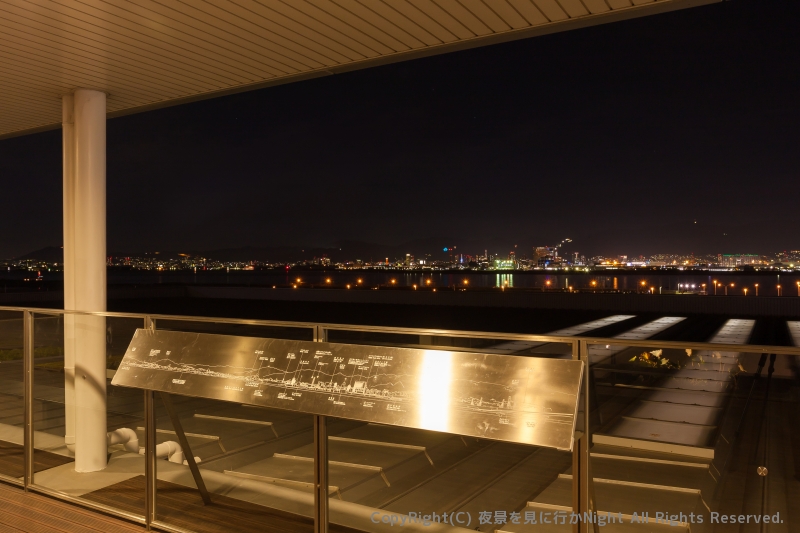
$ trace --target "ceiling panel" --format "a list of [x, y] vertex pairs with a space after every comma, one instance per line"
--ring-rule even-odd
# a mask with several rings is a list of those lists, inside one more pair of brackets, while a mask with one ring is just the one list
[[107, 91], [110, 117], [381, 64], [501, 42], [715, 2], [711, 0], [0, 0], [0, 138], [60, 127], [62, 96], [79, 87]]

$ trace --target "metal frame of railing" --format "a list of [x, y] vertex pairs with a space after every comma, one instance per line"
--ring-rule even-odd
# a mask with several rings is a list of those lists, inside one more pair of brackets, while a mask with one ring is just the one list
[[[34, 474], [33, 372], [34, 346], [34, 319], [36, 315], [64, 315], [68, 314], [140, 319], [144, 328], [155, 329], [159, 320], [309, 329], [314, 342], [326, 342], [330, 331], [343, 331], [373, 333], [383, 333], [460, 338], [528, 341], [540, 343], [559, 343], [571, 345], [573, 359], [584, 360], [583, 401], [580, 407], [582, 431], [577, 431], [572, 461], [573, 475], [572, 508], [582, 515], [595, 510], [592, 478], [590, 470], [590, 429], [591, 397], [589, 347], [593, 345], [613, 345], [631, 347], [706, 350], [777, 354], [800, 356], [800, 347], [704, 343], [673, 341], [637, 340], [577, 336], [573, 337], [421, 328], [391, 327], [322, 323], [134, 313], [68, 311], [57, 309], [18, 307], [0, 307], [0, 312], [21, 312], [23, 320], [24, 443], [24, 475], [21, 480], [0, 474], [0, 481], [22, 486], [24, 490], [41, 493], [105, 513], [143, 524], [148, 528], [185, 533], [182, 529], [158, 520], [156, 512], [157, 490], [155, 446], [156, 442], [155, 396], [153, 391], [144, 390], [145, 438], [145, 505], [144, 516], [133, 514], [116, 508], [70, 496], [35, 483]], [[315, 533], [328, 532], [328, 519], [327, 438], [326, 417], [314, 415], [315, 476], [314, 511]], [[590, 524], [583, 522], [573, 525], [573, 533], [588, 533]]]

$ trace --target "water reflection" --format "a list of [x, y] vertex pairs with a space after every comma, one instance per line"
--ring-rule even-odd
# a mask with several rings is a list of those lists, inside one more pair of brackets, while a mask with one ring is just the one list
[[496, 282], [495, 287], [506, 288], [514, 288], [514, 274], [496, 274]]

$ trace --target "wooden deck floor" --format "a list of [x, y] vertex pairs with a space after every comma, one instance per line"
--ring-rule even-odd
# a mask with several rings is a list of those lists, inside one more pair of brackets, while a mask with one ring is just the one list
[[[24, 450], [22, 446], [17, 444], [0, 441], [0, 473], [9, 477], [20, 478], [24, 475]], [[39, 472], [74, 461], [71, 458], [58, 455], [45, 451], [39, 450], [35, 450], [34, 457], [34, 472]]]
[[25, 492], [20, 488], [0, 483], [0, 533], [89, 533], [124, 532], [139, 533], [144, 532], [144, 527], [107, 516], [41, 495]]
[[[240, 533], [312, 533], [314, 528], [312, 519], [268, 508], [216, 494], [212, 495], [212, 505], [204, 506], [197, 490], [160, 480], [158, 480], [157, 515], [159, 520], [184, 529], [201, 533], [235, 532]], [[85, 498], [102, 504], [109, 505], [134, 513], [141, 513], [144, 506], [145, 481], [143, 476], [138, 476], [128, 480], [85, 495]], [[330, 524], [330, 533], [359, 533], [358, 530], [336, 525]]]

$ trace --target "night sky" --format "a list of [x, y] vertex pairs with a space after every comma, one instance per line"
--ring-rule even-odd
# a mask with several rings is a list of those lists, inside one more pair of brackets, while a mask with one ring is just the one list
[[[108, 250], [121, 252], [210, 250], [243, 246], [333, 246], [345, 239], [395, 245], [421, 240], [415, 247], [456, 245], [466, 253], [555, 244], [567, 236], [575, 241], [571, 249], [585, 254], [722, 253], [765, 253], [800, 248], [800, 36], [800, 2], [792, 0], [733, 0], [723, 3], [369, 69], [110, 120], [108, 124]], [[61, 243], [61, 130], [0, 141], [0, 210], [4, 224], [0, 257], [11, 257]]]

